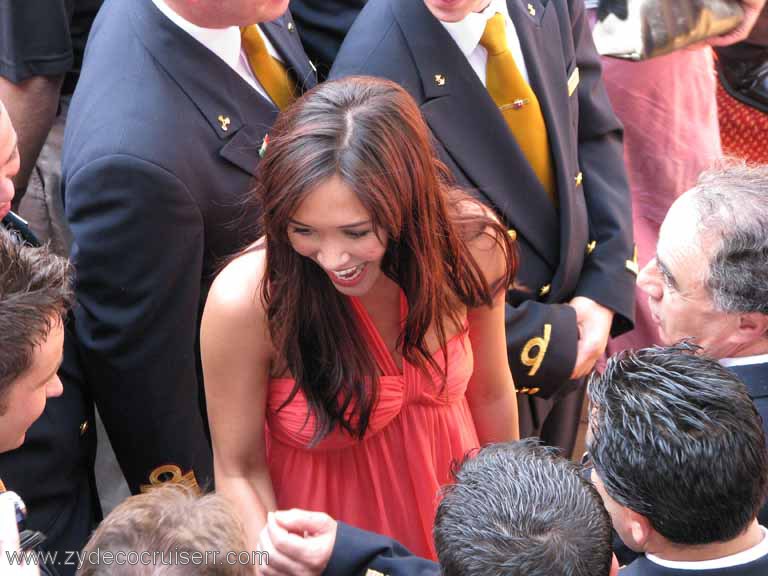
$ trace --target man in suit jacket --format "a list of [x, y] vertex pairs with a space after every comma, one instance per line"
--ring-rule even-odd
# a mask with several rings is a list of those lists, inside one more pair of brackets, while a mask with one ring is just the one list
[[489, 573], [585, 576], [615, 576], [619, 569], [611, 551], [611, 528], [610, 519], [598, 494], [576, 465], [558, 455], [556, 449], [539, 445], [538, 441], [529, 440], [488, 445], [466, 459], [455, 475], [455, 483], [445, 487], [435, 520], [434, 535], [439, 564], [415, 557], [395, 541], [336, 522], [323, 513], [293, 510], [271, 514], [260, 536], [260, 548], [269, 553], [269, 564], [260, 567], [260, 573], [267, 576], [326, 574], [330, 576], [357, 575], [484, 576]]
[[[650, 311], [658, 326], [660, 340], [667, 345], [687, 337], [703, 348], [703, 352], [718, 360], [742, 378], [762, 418], [768, 438], [768, 239], [768, 167], [731, 166], [721, 170], [712, 170], [702, 174], [697, 185], [677, 199], [666, 215], [661, 227], [655, 257], [639, 272], [638, 285], [648, 296]], [[768, 505], [759, 514], [760, 522], [768, 526]]]
[[[520, 268], [514, 285], [508, 293], [507, 338], [510, 364], [519, 394], [521, 431], [524, 435], [538, 434], [550, 442], [571, 450], [582, 399], [575, 383], [589, 371], [604, 350], [610, 329], [615, 335], [632, 327], [635, 266], [633, 251], [629, 192], [623, 168], [621, 126], [612, 112], [601, 80], [599, 60], [592, 43], [582, 4], [579, 0], [463, 0], [449, 4], [436, 0], [369, 0], [350, 30], [333, 66], [331, 79], [359, 73], [386, 77], [403, 85], [417, 101], [435, 138], [437, 149], [460, 185], [479, 194], [509, 226], [520, 251]], [[485, 85], [487, 52], [479, 43], [486, 21], [497, 13], [503, 14], [510, 51], [540, 104], [546, 128], [554, 177], [554, 199], [550, 198]], [[530, 100], [521, 98], [508, 106], [524, 108]], [[558, 408], [552, 409], [553, 401], [562, 395]]]
[[290, 0], [290, 9], [295, 19], [302, 42], [309, 56], [316, 66], [320, 79], [326, 79], [337, 53], [350, 27], [365, 4], [367, 0]]
[[[0, 413], [0, 462], [0, 491], [11, 490], [19, 494], [28, 507], [27, 528], [45, 533], [44, 551], [62, 553], [81, 548], [101, 514], [96, 496], [93, 463], [95, 436], [92, 429], [93, 408], [84, 389], [69, 321], [54, 322], [54, 328], [41, 321], [39, 311], [62, 315], [70, 300], [70, 269], [64, 261], [42, 248], [24, 220], [9, 211], [15, 192], [12, 178], [19, 172], [20, 156], [17, 137], [4, 106], [0, 101], [0, 231], [2, 243], [2, 265], [0, 271], [0, 366], [5, 367], [0, 377]], [[51, 375], [51, 365], [40, 366], [39, 358], [45, 350], [47, 361], [62, 365]], [[74, 573], [75, 566], [62, 566], [58, 568], [62, 576]], [[39, 340], [42, 346], [30, 351], [29, 346]], [[62, 393], [60, 379], [69, 381]], [[64, 352], [62, 360], [61, 341], [64, 336]], [[43, 391], [48, 399], [38, 397]]]
[[760, 418], [745, 386], [735, 374], [687, 342], [670, 348], [657, 347], [619, 353], [610, 359], [603, 374], [590, 379], [587, 394], [591, 405], [587, 449], [592, 465], [591, 477], [623, 542], [633, 550], [645, 553], [621, 572], [622, 576], [732, 575], [748, 576], [768, 573], [768, 530], [759, 524], [756, 516], [768, 493], [768, 450]]
[[278, 112], [266, 79], [250, 68], [240, 28], [258, 23], [257, 39], [288, 75], [296, 94], [315, 84], [314, 73], [302, 48], [285, 1], [249, 0], [108, 0], [94, 23], [81, 76], [71, 106], [65, 134], [63, 169], [65, 212], [74, 237], [72, 257], [77, 273], [75, 324], [84, 371], [119, 461], [133, 493], [168, 481], [209, 489], [212, 484], [212, 460], [204, 413], [198, 343], [199, 318], [212, 277], [224, 259], [254, 238], [257, 214], [248, 202], [248, 192], [259, 158], [258, 151]]
[[[77, 481], [80, 461], [68, 462], [61, 458], [76, 458], [79, 444], [77, 429], [67, 431], [67, 416], [72, 414], [72, 394], [64, 397], [60, 378], [65, 329], [65, 316], [72, 299], [70, 266], [66, 260], [51, 253], [48, 247], [41, 248], [28, 245], [17, 235], [0, 227], [0, 452], [3, 466], [0, 472], [0, 491], [13, 490], [25, 499], [30, 492], [41, 498], [36, 501], [25, 500], [29, 514], [25, 528], [54, 534], [56, 544], [46, 543], [46, 551], [59, 551], [63, 561], [64, 550], [78, 549], [91, 527], [88, 478], [85, 474], [85, 491]], [[19, 166], [15, 139], [5, 139], [7, 118], [0, 103], [0, 158], [7, 159], [9, 150], [14, 150], [16, 170]], [[18, 540], [15, 513], [10, 523], [2, 518], [4, 552]], [[46, 470], [39, 457], [52, 445], [59, 450], [48, 455], [49, 464], [62, 473], [51, 479], [39, 475]], [[3, 554], [0, 570], [3, 574], [22, 574], [21, 567], [9, 565], [10, 559]], [[64, 567], [63, 573], [75, 572]], [[81, 398], [74, 393], [75, 403]], [[58, 438], [50, 432], [58, 432]]]

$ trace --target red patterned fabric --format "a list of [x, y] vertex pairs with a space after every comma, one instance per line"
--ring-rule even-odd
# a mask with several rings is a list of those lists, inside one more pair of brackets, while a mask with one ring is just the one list
[[718, 115], [723, 149], [726, 156], [742, 158], [751, 163], [768, 163], [768, 115], [744, 104], [731, 97], [718, 81], [717, 88]]

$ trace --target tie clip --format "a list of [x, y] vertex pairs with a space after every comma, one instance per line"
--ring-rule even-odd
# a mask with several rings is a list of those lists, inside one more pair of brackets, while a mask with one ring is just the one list
[[512, 103], [504, 105], [499, 107], [500, 111], [505, 111], [509, 109], [518, 110], [522, 108], [530, 102], [528, 98], [524, 99], [515, 99]]

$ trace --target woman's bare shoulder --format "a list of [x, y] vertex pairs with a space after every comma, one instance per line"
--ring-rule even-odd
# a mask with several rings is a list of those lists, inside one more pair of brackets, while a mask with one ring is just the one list
[[500, 230], [492, 225], [499, 224], [500, 220], [491, 209], [475, 199], [467, 198], [457, 202], [455, 207], [461, 223], [462, 230], [468, 246], [474, 257], [479, 260], [488, 258], [493, 259], [497, 257], [497, 251], [501, 250], [497, 235]]
[[212, 285], [208, 296], [207, 307], [212, 307], [219, 313], [235, 317], [240, 314], [244, 314], [253, 319], [253, 314], [263, 315], [264, 308], [261, 297], [262, 285], [266, 269], [266, 252], [260, 240], [232, 260], [219, 272]]
[[492, 284], [499, 280], [505, 273], [509, 256], [506, 252], [506, 243], [498, 236], [505, 233], [500, 220], [491, 208], [472, 198], [465, 198], [456, 203], [455, 208], [459, 217], [466, 244], [472, 256], [480, 267], [487, 281]]

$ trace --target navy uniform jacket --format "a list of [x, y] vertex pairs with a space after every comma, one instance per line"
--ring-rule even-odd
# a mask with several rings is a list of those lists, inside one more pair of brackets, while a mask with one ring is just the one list
[[683, 570], [664, 567], [650, 561], [645, 556], [641, 556], [630, 565], [620, 570], [619, 576], [733, 576], [763, 576], [768, 574], [768, 555], [746, 564], [727, 568], [723, 568], [702, 570]]
[[328, 73], [347, 32], [367, 0], [290, 0], [290, 9], [295, 19], [302, 41], [307, 53], [317, 67], [318, 75], [324, 79]]
[[[732, 371], [745, 383], [749, 395], [752, 399], [762, 419], [764, 431], [766, 435], [766, 440], [768, 443], [768, 363], [760, 363], [751, 365], [731, 366], [728, 369]], [[768, 526], [768, 501], [763, 507], [758, 514], [758, 519], [761, 525]]]
[[[47, 399], [44, 411], [28, 430], [23, 445], [14, 450], [0, 454], [0, 491], [13, 490], [24, 500], [28, 513], [25, 528], [43, 533], [46, 537], [41, 550], [59, 553], [59, 564], [55, 566], [60, 576], [68, 576], [75, 573], [76, 562], [64, 564], [67, 551], [81, 550], [101, 516], [93, 472], [96, 443], [93, 408], [81, 376], [76, 344], [71, 331], [71, 317], [65, 324], [63, 361], [58, 373], [63, 383], [62, 396]], [[17, 232], [21, 240], [33, 246], [39, 246], [39, 241], [26, 226], [19, 226], [8, 216], [0, 226]]]
[[[123, 471], [133, 492], [158, 482], [171, 481], [211, 486], [212, 459], [203, 410], [198, 334], [200, 316], [212, 277], [225, 256], [234, 253], [255, 237], [256, 212], [246, 205], [263, 138], [276, 118], [277, 109], [215, 55], [166, 18], [150, 0], [108, 0], [93, 25], [81, 76], [69, 112], [63, 152], [63, 186], [66, 214], [74, 239], [72, 255], [77, 274], [75, 320], [84, 371]], [[288, 14], [262, 27], [303, 89], [315, 84], [313, 72]]]
[[521, 43], [533, 88], [540, 101], [547, 125], [557, 180], [559, 210], [552, 205], [490, 96], [449, 34], [420, 0], [369, 0], [350, 30], [334, 64], [330, 78], [361, 74], [385, 77], [400, 83], [415, 98], [436, 140], [439, 153], [461, 185], [475, 192], [501, 215], [516, 236], [521, 260], [515, 289], [509, 291], [507, 311], [507, 339], [511, 369], [519, 391], [550, 397], [568, 378], [575, 364], [578, 334], [574, 309], [562, 304], [576, 295], [586, 296], [616, 312], [612, 330], [615, 335], [632, 328], [636, 263], [633, 252], [630, 196], [623, 164], [622, 127], [613, 113], [601, 79], [600, 67], [581, 0], [507, 0], [508, 8]]
[[406, 548], [396, 541], [384, 536], [359, 529], [340, 522], [337, 526], [336, 540], [332, 555], [322, 576], [440, 576], [440, 566], [432, 561], [412, 555]]

